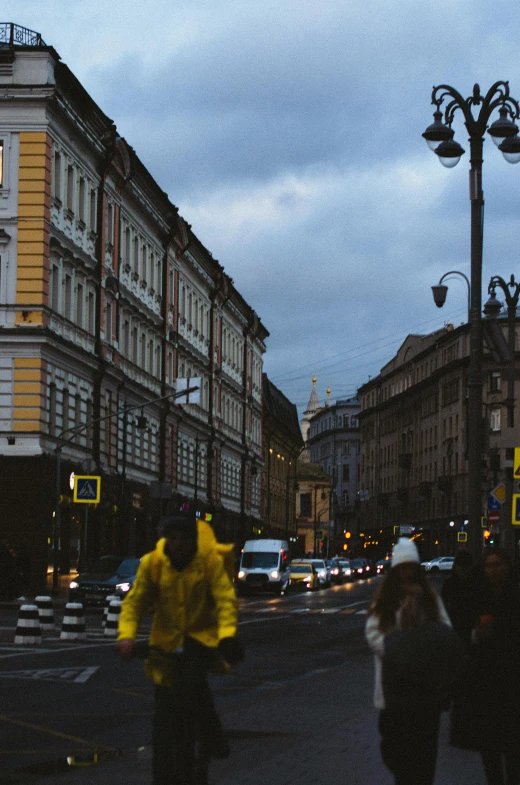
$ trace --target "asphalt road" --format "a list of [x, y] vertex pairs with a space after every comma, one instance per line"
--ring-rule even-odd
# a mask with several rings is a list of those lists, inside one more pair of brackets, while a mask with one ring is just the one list
[[[104, 638], [101, 626], [101, 612], [87, 613], [88, 640], [72, 642], [59, 640], [61, 613], [56, 611], [56, 631], [45, 635], [41, 647], [14, 646], [17, 610], [2, 608], [0, 612], [0, 782], [17, 782], [15, 772], [41, 774], [60, 771], [69, 756], [86, 757], [94, 750], [111, 755], [137, 748], [150, 742], [153, 699], [152, 685], [143, 677], [142, 662], [123, 663], [113, 654], [113, 640]], [[218, 705], [223, 712], [238, 702], [251, 701], [256, 693], [272, 690], [342, 667], [353, 654], [362, 650], [366, 654], [363, 637], [364, 613], [379, 578], [375, 578], [316, 592], [292, 593], [287, 597], [260, 596], [240, 600], [240, 635], [246, 647], [246, 661], [225, 677], [213, 677], [212, 681]], [[291, 712], [288, 706], [288, 728]], [[146, 624], [141, 632], [146, 637]]]

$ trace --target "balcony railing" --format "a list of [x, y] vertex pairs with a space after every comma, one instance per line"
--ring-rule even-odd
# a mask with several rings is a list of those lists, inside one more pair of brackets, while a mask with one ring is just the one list
[[45, 47], [46, 45], [40, 34], [36, 32], [12, 23], [0, 23], [0, 48], [19, 46], [24, 46]]

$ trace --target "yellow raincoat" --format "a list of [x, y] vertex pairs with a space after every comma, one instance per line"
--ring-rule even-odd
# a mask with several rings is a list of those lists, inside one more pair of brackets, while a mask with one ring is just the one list
[[[198, 544], [196, 556], [182, 572], [174, 569], [164, 551], [166, 539], [162, 538], [157, 543], [155, 550], [143, 556], [132, 588], [123, 602], [119, 622], [118, 639], [135, 639], [141, 620], [153, 609], [153, 618], [149, 644], [171, 654], [183, 646], [185, 635], [210, 648], [216, 648], [222, 638], [235, 636], [237, 627], [236, 594], [223, 560], [229, 560], [229, 547], [218, 545], [210, 525], [198, 520]], [[154, 657], [148, 659], [145, 666], [146, 674], [157, 684], [167, 683], [170, 669], [166, 660]]]

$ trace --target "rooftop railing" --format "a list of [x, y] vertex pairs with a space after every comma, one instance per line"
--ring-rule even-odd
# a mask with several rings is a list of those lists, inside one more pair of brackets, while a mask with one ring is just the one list
[[36, 32], [12, 23], [0, 23], [0, 47], [28, 46], [41, 47], [45, 47], [46, 45], [40, 34]]

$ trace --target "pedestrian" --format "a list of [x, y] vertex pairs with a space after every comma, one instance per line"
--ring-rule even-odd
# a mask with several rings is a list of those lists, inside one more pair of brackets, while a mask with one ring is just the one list
[[473, 603], [468, 624], [471, 628], [470, 660], [465, 680], [467, 685], [465, 721], [470, 730], [471, 744], [458, 744], [456, 738], [451, 742], [456, 746], [472, 747], [480, 752], [488, 785], [520, 785], [520, 751], [518, 741], [518, 729], [520, 722], [520, 680], [518, 674], [518, 659], [520, 651], [520, 588], [507, 553], [499, 548], [493, 547], [484, 552], [481, 567], [474, 571], [471, 588]]
[[236, 637], [237, 619], [235, 591], [213, 537], [208, 534], [209, 526], [184, 515], [171, 515], [162, 520], [163, 536], [158, 542], [154, 551], [142, 557], [133, 587], [123, 602], [119, 624], [117, 651], [125, 659], [131, 658], [135, 649], [135, 640], [140, 623], [152, 608], [153, 612], [149, 654], [145, 663], [145, 673], [155, 682], [155, 708], [153, 724], [153, 785], [193, 785], [206, 782], [209, 757], [225, 757], [229, 750], [207, 680], [207, 672], [240, 661], [243, 657], [241, 645]]
[[462, 550], [456, 554], [450, 575], [443, 582], [441, 590], [441, 597], [454, 629], [468, 645], [470, 641], [471, 629], [469, 611], [471, 600], [470, 577], [473, 559], [469, 551]]
[[451, 669], [456, 659], [460, 643], [450, 627], [450, 622], [442, 601], [421, 570], [419, 556], [415, 543], [403, 536], [394, 547], [391, 566], [378, 589], [369, 608], [365, 634], [375, 660], [375, 680], [374, 703], [379, 711], [379, 728], [383, 761], [394, 776], [396, 785], [432, 785], [435, 773], [440, 715], [449, 702], [451, 682]]

